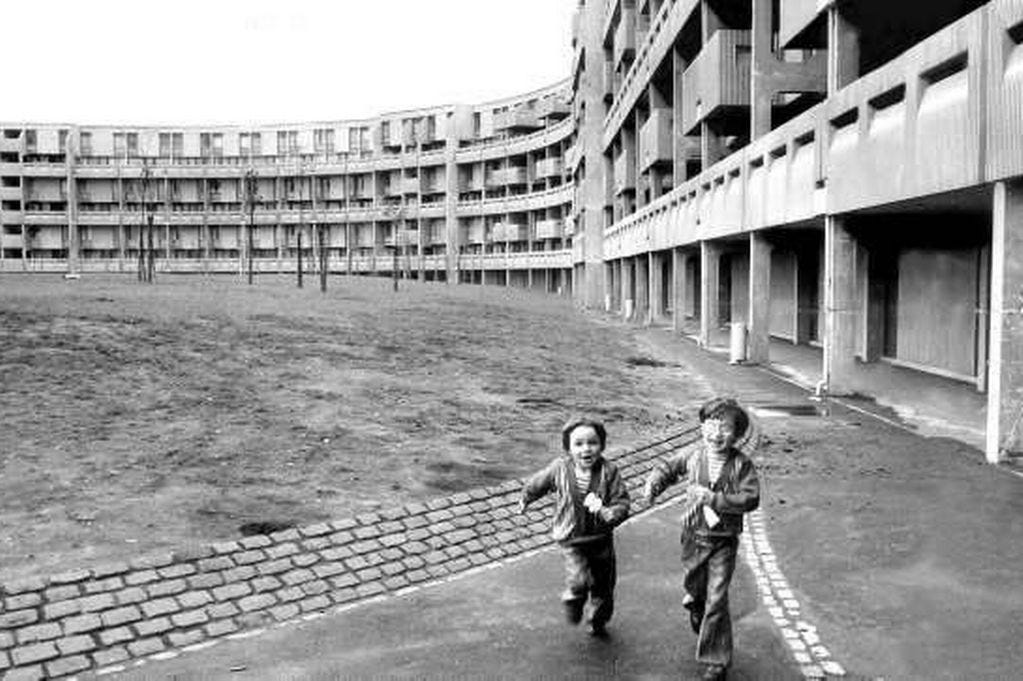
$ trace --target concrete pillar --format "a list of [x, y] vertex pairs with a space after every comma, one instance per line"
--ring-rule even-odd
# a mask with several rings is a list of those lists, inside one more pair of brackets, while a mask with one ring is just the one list
[[688, 65], [676, 49], [672, 49], [672, 75], [674, 86], [673, 91], [672, 114], [673, 126], [673, 186], [680, 186], [686, 179], [685, 137], [682, 131], [683, 105], [682, 75]]
[[628, 320], [634, 312], [635, 302], [635, 271], [632, 258], [625, 258], [621, 260], [622, 268], [622, 274], [621, 297], [622, 301], [621, 312], [623, 319]]
[[674, 248], [672, 252], [672, 290], [671, 294], [672, 304], [672, 327], [675, 332], [681, 332], [685, 313], [686, 289], [686, 269], [688, 258], [681, 248]]
[[770, 326], [771, 254], [772, 247], [761, 231], [750, 232], [749, 255], [748, 337], [747, 359], [748, 363], [765, 364], [769, 361]]
[[856, 240], [848, 230], [844, 217], [826, 216], [825, 222], [824, 303], [825, 310], [824, 329], [824, 361], [823, 374], [829, 393], [840, 394], [850, 391], [857, 347], [856, 323], [857, 313], [856, 264]]
[[623, 281], [624, 273], [623, 262], [620, 258], [613, 261], [614, 280], [613, 297], [614, 295], [613, 306], [614, 311], [621, 313], [623, 306], [624, 295], [623, 290], [624, 285]]
[[649, 284], [650, 270], [649, 255], [645, 254], [634, 257], [636, 272], [636, 287], [635, 306], [636, 310], [635, 319], [642, 324], [648, 324], [651, 306], [650, 301], [650, 288]]
[[988, 461], [993, 463], [1020, 451], [1023, 438], [1023, 337], [1023, 316], [1019, 315], [1020, 301], [1023, 297], [1023, 181], [1017, 180], [995, 183], [994, 190], [990, 277], [990, 306], [987, 421], [985, 454]]
[[751, 139], [755, 140], [771, 130], [771, 114], [773, 90], [770, 86], [770, 67], [775, 58], [772, 48], [772, 0], [752, 0], [751, 63], [750, 93], [751, 111]]
[[663, 256], [659, 253], [652, 252], [648, 254], [648, 278], [649, 302], [646, 323], [650, 324], [654, 323], [663, 317], [662, 296], [662, 276]]
[[701, 241], [701, 288], [700, 295], [701, 313], [699, 342], [702, 347], [710, 347], [712, 339], [712, 333], [717, 327], [719, 323], [719, 312], [720, 264], [721, 250], [719, 246], [707, 241]]
[[833, 3], [827, 11], [827, 27], [828, 35], [827, 58], [827, 92], [829, 96], [833, 94], [858, 78], [860, 53], [858, 29], [843, 16], [837, 3]]
[[615, 286], [614, 277], [614, 266], [613, 262], [606, 262], [604, 276], [605, 302], [604, 308], [605, 312], [611, 312], [614, 308], [614, 290]]

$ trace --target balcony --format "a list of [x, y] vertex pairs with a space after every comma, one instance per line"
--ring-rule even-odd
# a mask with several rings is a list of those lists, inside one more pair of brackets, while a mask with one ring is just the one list
[[6, 187], [0, 188], [0, 200], [6, 201], [9, 200], [14, 200], [21, 201], [23, 195], [21, 186], [17, 187]]
[[18, 249], [23, 248], [23, 239], [21, 233], [13, 234], [3, 232], [0, 236], [0, 245], [3, 248], [11, 248]]
[[496, 131], [535, 131], [543, 128], [544, 126], [534, 111], [521, 107], [511, 110], [502, 112], [495, 116], [494, 127]]
[[549, 119], [560, 120], [569, 116], [572, 111], [567, 101], [555, 97], [550, 97], [540, 101], [537, 106], [536, 112], [538, 117], [542, 119]]
[[636, 172], [635, 153], [627, 150], [621, 153], [615, 160], [614, 165], [614, 178], [615, 194], [620, 194], [629, 191], [634, 191], [636, 186]]
[[750, 32], [745, 30], [720, 30], [714, 34], [682, 76], [682, 87], [686, 95], [683, 99], [682, 122], [682, 133], [689, 134], [703, 121], [725, 110], [750, 106], [750, 87], [751, 45]]
[[635, 57], [636, 41], [636, 12], [634, 8], [627, 8], [623, 7], [620, 20], [616, 29], [614, 39], [613, 64], [616, 69], [624, 61], [630, 61]]
[[537, 179], [560, 176], [563, 172], [564, 165], [562, 159], [557, 157], [538, 160], [536, 163], [536, 175]]
[[413, 194], [418, 194], [420, 191], [420, 181], [418, 177], [410, 178], [407, 177], [402, 179], [400, 183], [401, 193], [405, 195]]
[[643, 172], [655, 165], [662, 163], [671, 163], [673, 159], [672, 136], [672, 108], [656, 108], [651, 111], [650, 117], [641, 129], [639, 141], [640, 147], [639, 155], [640, 165], [640, 171]]
[[564, 221], [560, 219], [547, 219], [536, 222], [536, 240], [553, 239], [560, 239], [564, 237]]
[[10, 138], [0, 135], [0, 152], [20, 152], [23, 147], [23, 143], [21, 137], [14, 138]]
[[493, 170], [486, 177], [486, 188], [494, 188], [512, 185], [522, 185], [526, 184], [526, 169], [523, 167], [510, 167]]
[[492, 241], [498, 242], [507, 241], [527, 241], [529, 238], [529, 232], [528, 227], [524, 224], [509, 222], [501, 222], [493, 225], [491, 235]]

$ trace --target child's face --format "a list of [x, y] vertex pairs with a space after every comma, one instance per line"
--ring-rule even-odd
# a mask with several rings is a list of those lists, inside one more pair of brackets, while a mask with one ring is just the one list
[[737, 439], [734, 425], [730, 419], [708, 418], [701, 425], [703, 441], [706, 448], [715, 453], [722, 453], [730, 449]]
[[591, 426], [583, 425], [572, 430], [569, 437], [569, 451], [576, 466], [584, 470], [590, 469], [601, 456], [602, 448], [600, 441], [595, 429]]

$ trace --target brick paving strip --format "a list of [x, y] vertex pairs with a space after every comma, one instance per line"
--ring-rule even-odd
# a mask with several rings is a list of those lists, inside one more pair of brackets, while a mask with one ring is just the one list
[[[522, 482], [518, 480], [378, 512], [179, 551], [145, 555], [129, 561], [0, 585], [0, 680], [19, 681], [66, 677], [93, 669], [101, 675], [125, 670], [127, 664], [174, 657], [184, 651], [206, 648], [225, 638], [240, 638], [260, 634], [267, 626], [309, 619], [392, 594], [402, 593], [531, 554], [549, 546], [549, 497], [521, 515], [516, 513]], [[646, 475], [657, 460], [696, 442], [699, 428], [689, 427], [647, 444], [609, 457], [618, 465], [636, 500]], [[759, 585], [774, 578], [753, 561]], [[750, 544], [755, 559], [766, 544], [766, 535]], [[822, 668], [797, 657], [807, 674]], [[803, 643], [814, 645], [804, 634], [816, 631], [800, 629]], [[676, 485], [666, 503], [681, 492]]]

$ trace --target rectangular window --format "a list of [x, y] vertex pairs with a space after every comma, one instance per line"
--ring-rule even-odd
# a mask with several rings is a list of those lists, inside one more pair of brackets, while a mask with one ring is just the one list
[[159, 158], [164, 159], [170, 158], [171, 154], [171, 138], [170, 133], [165, 133], [161, 132], [158, 139], [159, 141]]
[[133, 132], [126, 134], [127, 146], [127, 153], [129, 157], [138, 157], [138, 134]]
[[200, 133], [200, 156], [203, 158], [223, 158], [223, 137], [222, 133]]
[[334, 152], [334, 129], [316, 129], [314, 132], [314, 152], [330, 154]]
[[179, 133], [173, 133], [171, 139], [172, 146], [171, 150], [173, 158], [181, 158], [183, 155], [183, 133], [177, 132]]
[[125, 133], [113, 133], [113, 148], [114, 156], [119, 158], [125, 156], [126, 150]]
[[37, 146], [37, 134], [35, 129], [31, 129], [25, 131], [25, 145], [26, 153], [35, 153]]
[[254, 156], [262, 156], [261, 141], [261, 134], [257, 132], [255, 133], [251, 133], [250, 136], [251, 154]]
[[58, 131], [58, 152], [64, 155], [67, 151], [67, 140], [69, 131], [66, 129], [62, 129]]
[[246, 157], [251, 154], [251, 139], [249, 133], [239, 133], [239, 154]]
[[81, 132], [79, 136], [79, 151], [82, 156], [91, 156], [93, 152], [92, 149], [92, 132]]

